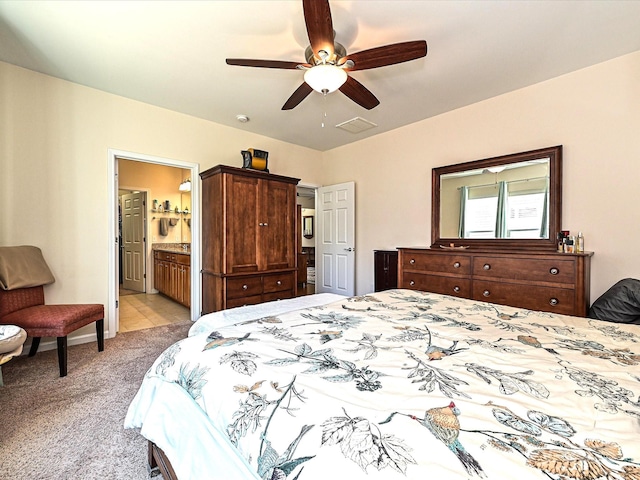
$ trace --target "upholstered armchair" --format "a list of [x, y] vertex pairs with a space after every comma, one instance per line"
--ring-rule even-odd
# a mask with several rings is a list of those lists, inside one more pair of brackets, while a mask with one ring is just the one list
[[95, 322], [98, 347], [98, 351], [104, 351], [104, 306], [100, 304], [65, 304], [45, 305], [43, 284], [51, 283], [53, 278], [41, 255], [40, 250], [35, 247], [0, 247], [0, 324], [20, 326], [32, 340], [29, 356], [34, 356], [38, 349], [41, 337], [56, 337], [60, 377], [67, 376], [67, 335], [80, 328]]

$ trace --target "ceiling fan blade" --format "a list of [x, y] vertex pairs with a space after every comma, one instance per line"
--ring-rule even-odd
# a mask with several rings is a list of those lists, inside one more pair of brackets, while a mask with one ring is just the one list
[[331, 12], [328, 0], [303, 0], [303, 7], [305, 22], [310, 43], [313, 53], [316, 54], [321, 50], [326, 51], [330, 57], [334, 52], [334, 33]]
[[298, 88], [283, 105], [282, 110], [290, 110], [297, 106], [303, 100], [314, 90], [304, 81]]
[[346, 82], [338, 89], [344, 94], [356, 103], [369, 110], [379, 105], [379, 101], [369, 90], [351, 76], [349, 76]]
[[311, 65], [304, 63], [286, 61], [270, 60], [241, 59], [230, 58], [225, 60], [228, 65], [251, 67], [273, 68], [280, 69], [297, 69], [300, 65], [304, 66], [311, 67]]
[[423, 40], [413, 41], [397, 43], [365, 50], [348, 55], [339, 60], [341, 65], [349, 60], [353, 61], [354, 66], [345, 68], [349, 71], [371, 69], [404, 62], [420, 58], [426, 56], [427, 52], [427, 43]]

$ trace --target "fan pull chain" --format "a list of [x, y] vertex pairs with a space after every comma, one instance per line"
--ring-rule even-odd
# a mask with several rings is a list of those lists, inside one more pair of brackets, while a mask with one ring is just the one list
[[321, 128], [325, 128], [325, 119], [327, 118], [326, 105], [326, 99], [328, 92], [328, 90], [324, 90], [322, 91], [323, 99], [323, 110], [321, 122]]

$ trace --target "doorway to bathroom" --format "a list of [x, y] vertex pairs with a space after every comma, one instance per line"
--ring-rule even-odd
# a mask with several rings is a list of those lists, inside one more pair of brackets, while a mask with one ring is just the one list
[[[189, 319], [194, 320], [199, 316], [200, 308], [199, 258], [198, 183], [191, 180], [198, 177], [199, 165], [180, 161], [120, 151], [110, 150], [110, 166], [113, 170], [113, 202], [113, 235], [116, 239], [116, 248], [110, 254], [110, 296], [115, 306], [109, 317], [109, 332], [129, 331], [172, 323]], [[176, 252], [162, 259], [162, 265], [171, 268], [170, 260], [178, 258], [180, 263], [163, 278], [172, 283], [178, 271], [182, 288], [179, 296], [174, 295], [174, 287], [166, 291], [156, 288], [156, 280], [159, 252]]]

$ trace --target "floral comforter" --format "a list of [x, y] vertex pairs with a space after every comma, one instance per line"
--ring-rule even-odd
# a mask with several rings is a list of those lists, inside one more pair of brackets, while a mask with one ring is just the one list
[[640, 479], [640, 327], [551, 314], [408, 290], [390, 290], [278, 315], [249, 318], [216, 329], [194, 327], [190, 336], [164, 351], [148, 372], [126, 418], [126, 427], [141, 427], [141, 433], [165, 450], [181, 480], [214, 478], [311, 479], [507, 479]]

